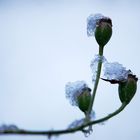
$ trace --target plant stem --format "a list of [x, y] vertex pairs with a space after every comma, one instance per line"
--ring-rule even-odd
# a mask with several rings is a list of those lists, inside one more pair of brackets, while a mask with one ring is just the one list
[[127, 103], [124, 102], [117, 110], [110, 114], [100, 119], [88, 122], [83, 124], [83, 125], [75, 127], [76, 128], [72, 128], [63, 130], [58, 130], [42, 131], [33, 131], [18, 129], [20, 130], [4, 130], [2, 131], [1, 129], [0, 134], [1, 135], [44, 135], [49, 137], [57, 135], [72, 133], [79, 131], [82, 131], [85, 127], [97, 124], [105, 121], [113, 117], [118, 114], [126, 107]]
[[[102, 65], [102, 61], [103, 51], [103, 47], [99, 47], [99, 51], [100, 59], [98, 63], [97, 71], [96, 78], [94, 85], [93, 93], [91, 99], [90, 105], [89, 106], [88, 113], [87, 114], [89, 115], [91, 113], [94, 102], [97, 89], [100, 77]], [[88, 117], [89, 116], [87, 116], [87, 117]]]

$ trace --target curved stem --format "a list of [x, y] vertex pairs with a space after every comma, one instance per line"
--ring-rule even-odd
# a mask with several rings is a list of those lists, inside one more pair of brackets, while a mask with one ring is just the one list
[[[96, 79], [94, 85], [93, 93], [91, 99], [91, 100], [89, 107], [87, 115], [88, 114], [89, 115], [91, 113], [93, 105], [94, 102], [97, 89], [100, 77], [102, 65], [102, 59], [100, 59], [98, 63], [97, 72]], [[101, 58], [103, 55], [103, 47], [99, 47], [99, 54]]]
[[0, 130], [0, 135], [7, 135], [5, 134], [10, 135], [44, 135], [50, 137], [54, 135], [54, 136], [57, 135], [64, 134], [73, 133], [78, 131], [82, 131], [85, 127], [97, 124], [105, 121], [113, 117], [118, 114], [126, 107], [127, 103], [123, 103], [117, 110], [110, 114], [100, 119], [88, 122], [83, 124], [83, 125], [75, 127], [75, 128], [68, 129], [62, 130], [58, 130], [42, 131], [33, 131], [18, 129], [20, 130], [6, 130], [4, 131]]
[[[122, 104], [117, 110], [112, 113], [111, 113], [108, 115], [102, 118], [91, 122], [91, 125], [93, 125], [106, 121], [111, 118], [115, 116], [121, 112], [122, 110], [123, 112], [123, 110], [127, 105], [128, 104], [124, 102], [123, 104], [122, 102]], [[86, 125], [89, 125], [90, 121], [89, 123]]]

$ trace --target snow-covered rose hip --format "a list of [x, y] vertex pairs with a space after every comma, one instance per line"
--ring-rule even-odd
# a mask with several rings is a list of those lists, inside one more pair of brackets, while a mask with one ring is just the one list
[[87, 19], [87, 35], [90, 36], [94, 36], [95, 34], [95, 38], [100, 47], [104, 47], [108, 42], [110, 39], [112, 35], [112, 22], [110, 18], [106, 17], [101, 14], [96, 14], [94, 15], [90, 15]]
[[67, 83], [65, 88], [66, 90], [66, 98], [68, 98], [71, 104], [71, 105], [76, 106], [78, 106], [80, 110], [84, 112], [86, 115], [86, 113], [88, 110], [89, 105], [91, 100], [91, 90], [88, 86], [84, 81], [77, 81], [75, 82], [71, 82]]
[[109, 82], [112, 84], [118, 84], [118, 91], [119, 97], [121, 102], [124, 103], [128, 104], [134, 96], [136, 92], [137, 88], [137, 83], [138, 79], [135, 74], [134, 76], [133, 73], [132, 74], [131, 70], [126, 70], [126, 68], [122, 65], [116, 62], [112, 63], [108, 63], [108, 62], [103, 66], [105, 67], [104, 70], [104, 77], [106, 77], [101, 79]]

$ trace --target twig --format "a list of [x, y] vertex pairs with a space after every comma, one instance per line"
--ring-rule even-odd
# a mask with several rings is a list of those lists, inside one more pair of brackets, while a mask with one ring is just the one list
[[85, 127], [97, 124], [105, 121], [113, 117], [118, 114], [125, 108], [127, 104], [125, 103], [123, 103], [117, 110], [110, 114], [100, 119], [88, 122], [80, 126], [78, 126], [74, 128], [62, 130], [57, 130], [41, 131], [33, 131], [20, 129], [16, 130], [12, 131], [14, 130], [10, 130], [0, 131], [0, 135], [43, 135], [52, 136], [65, 134], [72, 133], [79, 131], [82, 131]]

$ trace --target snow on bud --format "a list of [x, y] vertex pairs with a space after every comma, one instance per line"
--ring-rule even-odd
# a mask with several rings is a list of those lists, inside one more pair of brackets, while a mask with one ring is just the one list
[[100, 19], [104, 18], [105, 17], [101, 14], [97, 14], [93, 15], [91, 14], [87, 19], [87, 35], [90, 36], [94, 36], [95, 31], [97, 23]]
[[101, 14], [96, 14], [94, 15], [90, 15], [87, 19], [87, 35], [90, 36], [94, 36], [95, 34], [95, 38], [100, 47], [104, 47], [108, 42], [110, 39], [112, 35], [112, 22], [110, 18], [106, 17]]
[[117, 84], [119, 85], [118, 88], [119, 97], [121, 102], [124, 103], [124, 102], [128, 104], [131, 100], [135, 94], [137, 89], [137, 83], [138, 79], [135, 74], [134, 76], [133, 73], [132, 74], [131, 70], [125, 70], [127, 69], [120, 64], [116, 62], [114, 63], [108, 63], [108, 62], [103, 66], [105, 67], [104, 70], [104, 77], [107, 79], [102, 78], [102, 80], [110, 82], [112, 84]]
[[128, 76], [128, 74], [132, 73], [131, 72], [130, 70], [126, 70], [126, 69], [123, 65], [118, 63], [119, 62], [115, 62], [111, 63], [107, 62], [104, 64], [104, 76], [106, 79], [107, 80], [111, 82], [111, 81], [115, 81], [114, 82], [126, 80]]
[[76, 106], [78, 106], [81, 111], [86, 112], [88, 109], [90, 103], [91, 97], [91, 93], [90, 95], [91, 90], [88, 86], [84, 81], [78, 81], [74, 82], [73, 83], [71, 82], [67, 83], [65, 88], [66, 92], [66, 98], [70, 100], [71, 105]]

